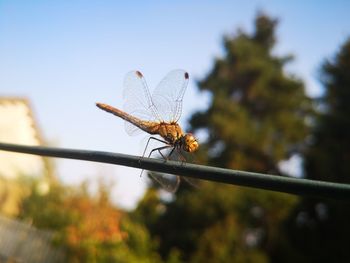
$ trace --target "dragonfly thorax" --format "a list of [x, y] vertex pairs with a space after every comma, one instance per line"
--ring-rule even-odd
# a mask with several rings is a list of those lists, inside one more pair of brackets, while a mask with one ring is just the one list
[[190, 133], [185, 134], [182, 130], [181, 128], [176, 122], [170, 123], [162, 122], [164, 123], [160, 123], [155, 132], [165, 139], [165, 141], [172, 145], [176, 147], [178, 147], [187, 152], [193, 152], [197, 150], [199, 146], [197, 141], [195, 137]]
[[184, 134], [180, 126], [176, 123], [170, 123], [162, 122], [164, 123], [160, 123], [158, 129], [157, 133], [162, 137], [170, 144], [174, 145], [178, 143], [183, 136], [184, 138]]

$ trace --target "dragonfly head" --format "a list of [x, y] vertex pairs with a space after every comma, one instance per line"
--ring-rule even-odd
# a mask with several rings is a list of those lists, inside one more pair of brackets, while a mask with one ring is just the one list
[[193, 152], [197, 150], [199, 146], [199, 145], [195, 137], [190, 133], [188, 133], [183, 136], [183, 142], [182, 146], [183, 150], [189, 152]]

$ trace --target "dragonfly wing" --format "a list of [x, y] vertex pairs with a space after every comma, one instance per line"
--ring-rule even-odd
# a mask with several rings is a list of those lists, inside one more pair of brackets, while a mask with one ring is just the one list
[[172, 71], [161, 81], [152, 94], [152, 100], [155, 107], [161, 119], [167, 122], [177, 122], [181, 116], [182, 108], [182, 103], [184, 94], [186, 90], [189, 79], [188, 73], [183, 70], [180, 69]]
[[[132, 71], [127, 73], [124, 80], [124, 89], [123, 96], [125, 101], [124, 106], [124, 111], [142, 120], [150, 121], [159, 120], [160, 116], [154, 104], [148, 88], [144, 77], [141, 72], [137, 71]], [[142, 131], [135, 126], [127, 122], [126, 121], [125, 126], [126, 131], [130, 135], [134, 135]]]
[[[170, 156], [168, 153], [168, 156], [169, 160], [176, 161], [183, 163], [183, 164], [189, 162], [193, 162], [193, 158], [194, 158], [193, 154], [191, 154], [179, 148], [178, 148], [174, 150]], [[192, 186], [196, 188], [199, 188], [200, 182], [199, 180], [194, 178], [184, 176], [180, 178], [183, 179]]]
[[174, 193], [177, 191], [180, 184], [180, 180], [179, 176], [171, 175], [172, 174], [156, 173], [150, 172], [149, 174], [151, 178], [161, 185], [161, 187], [165, 190], [169, 192]]
[[132, 136], [137, 135], [142, 133], [143, 131], [136, 126], [126, 121], [124, 123], [125, 130], [128, 134]]

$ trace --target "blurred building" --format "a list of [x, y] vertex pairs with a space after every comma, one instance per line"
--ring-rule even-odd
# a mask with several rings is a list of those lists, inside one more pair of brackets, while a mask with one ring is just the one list
[[39, 230], [28, 224], [12, 219], [0, 215], [0, 263], [16, 262], [37, 263], [52, 262], [50, 263], [61, 262], [65, 262], [65, 251], [61, 248], [52, 246], [54, 236], [53, 232], [47, 231]]
[[[16, 153], [0, 150], [0, 212], [7, 215], [15, 216], [18, 212], [18, 205], [21, 198], [26, 194], [26, 190], [20, 182], [25, 178], [39, 178], [42, 182], [42, 189], [48, 191], [48, 183], [45, 189], [45, 184], [51, 175], [47, 159], [40, 156]], [[0, 142], [7, 143], [11, 143], [27, 145], [43, 145], [43, 140], [34, 117], [32, 109], [28, 100], [21, 98], [8, 98], [0, 97]]]
[[[17, 98], [0, 98], [0, 141], [2, 142], [29, 145], [42, 145], [42, 139], [36, 123], [34, 119], [33, 112], [29, 104], [28, 100]], [[25, 174], [31, 176], [37, 176], [42, 174], [45, 169], [45, 162], [42, 157], [33, 155], [12, 153], [4, 151], [0, 151], [0, 175], [6, 178], [14, 178], [21, 174]]]
[[[44, 196], [49, 190], [50, 181], [52, 182], [53, 178], [48, 159], [37, 155], [24, 154], [5, 151], [0, 151], [0, 263], [5, 262], [64, 262], [65, 253], [62, 249], [53, 246], [54, 233], [50, 231], [45, 231], [37, 229], [28, 223], [20, 221], [14, 218], [19, 214], [21, 201], [30, 193], [30, 183], [24, 183], [34, 179], [38, 182], [39, 190]], [[43, 139], [35, 120], [33, 111], [28, 100], [23, 98], [8, 98], [0, 97], [0, 142], [36, 146], [43, 145]]]

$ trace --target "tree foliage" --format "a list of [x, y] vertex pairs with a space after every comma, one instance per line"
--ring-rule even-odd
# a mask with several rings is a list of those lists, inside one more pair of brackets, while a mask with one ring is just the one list
[[[201, 144], [200, 156], [203, 162], [216, 166], [260, 172], [280, 173], [278, 163], [299, 150], [308, 132], [305, 118], [311, 111], [310, 99], [305, 96], [303, 84], [300, 80], [285, 73], [284, 66], [291, 60], [291, 56], [279, 57], [272, 54], [276, 42], [275, 29], [278, 21], [263, 14], [258, 14], [255, 21], [255, 31], [251, 34], [240, 31], [233, 37], [229, 36], [224, 39], [224, 57], [216, 59], [213, 68], [205, 78], [198, 83], [200, 91], [210, 92], [211, 100], [207, 109], [194, 114], [190, 121], [193, 131], [204, 130], [208, 135], [207, 141]], [[288, 241], [283, 234], [284, 230], [284, 222], [297, 200], [292, 196], [213, 183], [203, 183], [198, 190], [181, 188], [173, 202], [165, 203], [166, 208], [156, 221], [152, 220], [149, 226], [153, 235], [160, 239], [160, 252], [165, 259], [174, 251], [178, 251], [183, 261], [190, 262], [266, 262], [274, 258], [278, 259], [288, 248]], [[138, 210], [145, 210], [141, 203]]]
[[272, 55], [275, 38], [274, 32], [277, 21], [260, 14], [255, 21], [255, 31], [251, 36], [241, 31], [234, 38], [226, 37], [224, 41], [225, 53], [224, 57], [216, 60], [212, 70], [205, 79], [199, 82], [199, 88], [203, 91], [209, 91], [212, 96], [211, 102], [207, 110], [195, 114], [190, 122], [195, 130], [202, 128], [210, 135], [205, 147], [209, 150], [209, 159], [211, 163], [225, 167], [263, 172], [278, 172], [278, 162], [287, 157], [297, 149], [307, 135], [308, 130], [305, 124], [305, 116], [310, 110], [310, 100], [305, 96], [303, 83], [294, 77], [286, 76], [284, 69], [285, 64], [291, 60], [291, 56], [277, 57]]
[[[305, 176], [310, 179], [329, 181], [344, 183], [350, 183], [350, 69], [350, 39], [348, 39], [333, 59], [324, 61], [321, 71], [321, 79], [325, 89], [322, 96], [318, 99], [319, 107], [318, 115], [314, 122], [314, 127], [305, 156]], [[303, 257], [305, 262], [330, 262], [335, 260], [339, 262], [350, 262], [350, 253], [348, 248], [350, 232], [349, 224], [350, 220], [350, 202], [338, 202], [327, 200], [304, 198], [291, 216], [289, 224], [289, 231], [290, 237], [295, 247]]]
[[157, 243], [151, 240], [150, 234], [144, 225], [131, 220], [128, 214], [115, 207], [110, 200], [110, 188], [101, 182], [96, 195], [91, 195], [87, 190], [87, 185], [84, 184], [79, 187], [66, 187], [58, 183], [51, 185], [48, 193], [42, 194], [38, 189], [39, 182], [33, 181], [31, 187], [31, 193], [22, 203], [20, 218], [31, 223], [38, 228], [47, 229], [52, 230], [56, 232], [55, 244], [66, 248], [68, 262], [160, 262], [160, 258], [156, 251]]

